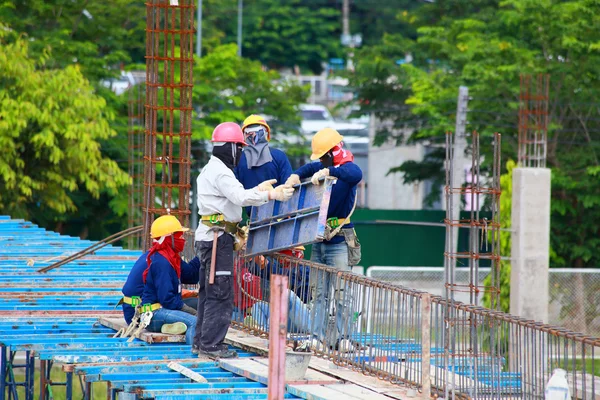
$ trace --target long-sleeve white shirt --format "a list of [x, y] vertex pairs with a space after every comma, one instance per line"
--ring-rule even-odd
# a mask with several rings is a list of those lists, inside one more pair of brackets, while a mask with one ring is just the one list
[[[251, 189], [245, 190], [243, 186], [236, 178], [232, 170], [227, 167], [221, 160], [211, 155], [210, 160], [200, 173], [197, 180], [197, 196], [198, 212], [200, 216], [204, 216], [216, 214], [222, 214], [227, 222], [240, 222], [242, 219], [242, 207], [251, 206], [259, 206], [268, 202], [268, 192], [264, 191], [262, 192], [255, 188]], [[209, 227], [200, 222], [195, 233], [195, 241], [213, 241], [213, 235]], [[223, 234], [220, 230], [219, 235]]]

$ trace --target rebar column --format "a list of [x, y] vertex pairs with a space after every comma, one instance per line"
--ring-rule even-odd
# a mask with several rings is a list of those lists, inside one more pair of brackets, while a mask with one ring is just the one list
[[[144, 171], [144, 234], [148, 235], [152, 223], [157, 215], [171, 214], [177, 216], [184, 226], [189, 225], [190, 179], [190, 158], [192, 127], [193, 52], [194, 24], [194, 0], [148, 0], [146, 4], [147, 12], [146, 45], [146, 81]], [[148, 249], [149, 237], [144, 242], [144, 249]]]
[[[132, 228], [143, 224], [142, 216], [143, 198], [143, 162], [142, 158], [144, 149], [144, 100], [145, 84], [138, 84], [129, 89], [128, 94], [128, 170], [132, 180], [132, 184], [129, 188], [129, 199], [128, 228]], [[141, 247], [141, 234], [133, 234], [128, 237], [128, 249], [137, 249]]]
[[[447, 203], [446, 212], [446, 246], [444, 256], [445, 278], [444, 290], [446, 305], [445, 309], [443, 338], [444, 350], [445, 398], [455, 397], [455, 390], [466, 391], [475, 398], [482, 396], [477, 385], [472, 386], [454, 373], [459, 363], [467, 363], [475, 375], [479, 374], [481, 356], [490, 356], [493, 370], [497, 361], [495, 342], [498, 338], [494, 337], [490, 339], [491, 343], [484, 343], [479, 336], [479, 326], [483, 321], [473, 313], [458, 313], [455, 306], [457, 292], [469, 293], [468, 303], [478, 306], [482, 292], [489, 292], [492, 309], [499, 309], [500, 240], [500, 152], [501, 134], [495, 133], [493, 139], [493, 157], [491, 177], [481, 177], [480, 135], [474, 131], [471, 137], [470, 152], [472, 157], [470, 172], [472, 179], [465, 187], [455, 187], [453, 166], [454, 150], [453, 135], [449, 132], [446, 137], [446, 179], [445, 194]], [[457, 193], [469, 200], [471, 205], [469, 218], [452, 219], [453, 197]], [[469, 249], [465, 252], [455, 251], [454, 236], [451, 231], [456, 227], [469, 230]], [[479, 272], [480, 260], [491, 260], [491, 284], [487, 286], [480, 282]], [[456, 265], [459, 260], [470, 267], [468, 283], [458, 282], [456, 278]], [[480, 211], [486, 201], [491, 211], [490, 220], [482, 216]]]
[[546, 74], [539, 74], [536, 79], [528, 75], [520, 77], [520, 100], [518, 132], [519, 136], [518, 145], [518, 159], [520, 167], [528, 167], [545, 168], [547, 155], [547, 138], [549, 115], [548, 111], [549, 97], [549, 83], [550, 77]]

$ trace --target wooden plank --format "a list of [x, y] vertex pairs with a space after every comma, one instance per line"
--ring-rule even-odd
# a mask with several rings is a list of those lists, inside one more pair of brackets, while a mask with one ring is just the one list
[[[223, 359], [219, 360], [219, 366], [224, 369], [247, 378], [268, 385], [268, 358], [245, 358], [243, 359]], [[338, 380], [313, 370], [308, 369], [304, 379], [295, 381], [285, 381], [289, 384], [332, 384], [340, 382]]]
[[[185, 343], [185, 335], [175, 335], [151, 332], [144, 330], [139, 334], [139, 339], [148, 343]], [[123, 318], [99, 317], [99, 323], [104, 326], [112, 329], [117, 331], [123, 328], [127, 328], [127, 325]]]
[[353, 384], [335, 384], [333, 385], [288, 385], [287, 389], [289, 393], [307, 400], [337, 400], [341, 399], [356, 400], [390, 400], [390, 398]]
[[[353, 383], [359, 386], [395, 399], [407, 399], [407, 389], [375, 377], [365, 375], [359, 372], [353, 371], [347, 368], [341, 368], [328, 361], [312, 356], [309, 366], [309, 370], [315, 370], [331, 377]], [[234, 328], [230, 328], [226, 337], [225, 342], [248, 351], [264, 355], [268, 355], [268, 340], [254, 336]]]

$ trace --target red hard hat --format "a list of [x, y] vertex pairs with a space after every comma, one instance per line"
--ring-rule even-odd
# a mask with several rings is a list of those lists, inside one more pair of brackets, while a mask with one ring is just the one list
[[212, 136], [211, 142], [221, 142], [240, 143], [244, 145], [248, 145], [244, 140], [244, 136], [242, 130], [239, 125], [233, 122], [225, 122], [218, 125], [214, 130]]

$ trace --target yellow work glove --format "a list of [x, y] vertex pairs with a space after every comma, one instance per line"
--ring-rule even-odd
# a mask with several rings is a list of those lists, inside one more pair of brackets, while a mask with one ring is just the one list
[[259, 184], [257, 187], [259, 191], [269, 191], [273, 190], [273, 184], [275, 184], [277, 183], [277, 179], [270, 179]]
[[329, 176], [330, 172], [328, 168], [325, 168], [318, 171], [312, 176], [311, 181], [314, 185], [319, 185], [320, 183], [319, 179]]
[[279, 186], [279, 187], [273, 190], [269, 191], [269, 200], [276, 200], [282, 202], [288, 201], [293, 195], [294, 193], [294, 189], [290, 187], [284, 186]]
[[293, 174], [286, 180], [285, 185], [285, 186], [292, 187], [301, 183], [301, 181], [298, 174]]
[[248, 226], [243, 226], [245, 227], [238, 228], [238, 229], [235, 236], [234, 237], [234, 249], [235, 251], [239, 251], [244, 249], [246, 245], [248, 236]]

